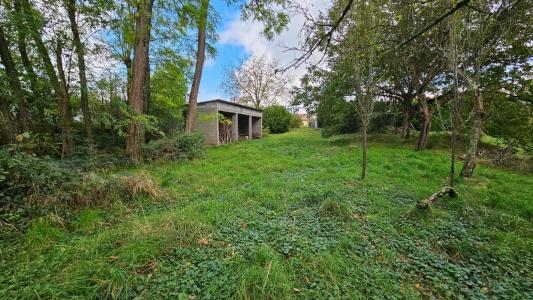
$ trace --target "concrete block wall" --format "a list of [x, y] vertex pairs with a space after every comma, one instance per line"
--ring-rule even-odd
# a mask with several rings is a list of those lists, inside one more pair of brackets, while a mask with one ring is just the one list
[[202, 107], [197, 107], [197, 112], [193, 129], [194, 132], [200, 132], [204, 134], [206, 138], [207, 143], [213, 145], [219, 145], [219, 133], [217, 112], [216, 108], [210, 107]]

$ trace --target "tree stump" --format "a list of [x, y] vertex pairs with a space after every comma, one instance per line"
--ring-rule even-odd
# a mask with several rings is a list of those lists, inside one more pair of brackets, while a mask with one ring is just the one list
[[430, 204], [432, 204], [438, 200], [440, 198], [447, 194], [451, 197], [455, 197], [457, 195], [455, 191], [452, 187], [448, 186], [445, 186], [439, 191], [433, 194], [429, 197], [421, 201], [418, 201], [416, 205], [417, 208], [422, 209], [428, 208]]

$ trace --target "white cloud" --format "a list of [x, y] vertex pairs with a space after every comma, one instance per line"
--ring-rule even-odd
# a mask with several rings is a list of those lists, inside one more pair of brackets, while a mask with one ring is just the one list
[[[274, 59], [284, 66], [290, 65], [299, 54], [293, 51], [288, 51], [287, 48], [297, 46], [300, 39], [300, 31], [305, 20], [303, 16], [299, 15], [293, 18], [285, 31], [278, 35], [271, 41], [267, 40], [262, 34], [263, 24], [249, 20], [245, 21], [240, 19], [240, 15], [236, 15], [234, 18], [219, 35], [221, 44], [229, 44], [243, 47], [248, 54], [260, 56], [264, 55]], [[310, 9], [312, 15], [316, 16], [321, 10], [325, 11], [330, 1], [304, 0], [300, 3], [306, 6]], [[305, 64], [296, 69], [288, 71], [293, 75], [293, 80], [292, 85], [299, 86], [299, 80], [305, 73]]]

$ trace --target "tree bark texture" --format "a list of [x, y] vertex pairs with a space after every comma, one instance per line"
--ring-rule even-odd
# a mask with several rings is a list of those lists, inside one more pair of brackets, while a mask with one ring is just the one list
[[363, 139], [362, 160], [361, 179], [365, 179], [366, 175], [367, 163], [367, 150], [368, 130], [368, 126], [363, 126]]
[[400, 137], [406, 139], [410, 137], [410, 127], [411, 121], [413, 114], [412, 110], [413, 110], [411, 103], [411, 99], [410, 98], [408, 99], [404, 99], [402, 102], [402, 126], [400, 132]]
[[0, 133], [3, 140], [0, 140], [0, 144], [10, 143], [15, 141], [15, 137], [17, 132], [16, 126], [13, 119], [13, 116], [9, 108], [9, 104], [7, 99], [1, 94], [0, 95]]
[[5, 69], [6, 74], [8, 78], [12, 96], [16, 100], [17, 106], [17, 116], [18, 126], [21, 132], [29, 131], [28, 112], [26, 97], [23, 90], [20, 82], [19, 75], [12, 57], [8, 42], [6, 37], [2, 29], [0, 27], [0, 57]]
[[72, 127], [73, 120], [72, 109], [68, 90], [68, 86], [64, 72], [62, 56], [63, 46], [62, 40], [60, 38], [57, 40], [56, 51], [56, 60], [59, 78], [59, 87], [62, 92], [64, 98], [61, 102], [61, 110], [63, 117], [64, 130], [63, 133], [63, 146], [62, 157], [68, 155], [72, 149], [74, 145], [74, 140]]
[[125, 79], [127, 80], [126, 85], [127, 90], [126, 92], [127, 102], [130, 103], [131, 84], [132, 78], [132, 61], [130, 55], [130, 54], [127, 55], [123, 57], [123, 62], [126, 68], [126, 74], [127, 78]]
[[476, 163], [476, 158], [478, 150], [478, 146], [482, 131], [484, 115], [484, 108], [482, 95], [481, 91], [478, 86], [475, 91], [474, 104], [475, 117], [474, 124], [470, 138], [465, 160], [460, 174], [463, 177], [471, 177], [473, 173]]
[[432, 118], [433, 112], [429, 108], [427, 100], [424, 96], [420, 96], [419, 106], [422, 114], [422, 118], [421, 123], [420, 132], [417, 143], [415, 147], [415, 151], [423, 150], [426, 146], [429, 137], [429, 133], [431, 128]]
[[189, 98], [188, 111], [186, 120], [186, 124], [185, 131], [189, 133], [192, 132], [196, 111], [199, 90], [205, 56], [207, 20], [209, 4], [209, 0], [202, 0], [201, 2], [200, 13], [198, 21], [198, 44], [197, 49], [195, 71], [192, 84]]
[[147, 62], [145, 68], [145, 83], [143, 89], [143, 114], [148, 114], [151, 94], [150, 93], [151, 82], [150, 77], [150, 69], [149, 48], [149, 44], [147, 48], [146, 46], [146, 52]]
[[75, 50], [77, 57], [77, 61], [79, 74], [80, 88], [80, 96], [82, 112], [87, 136], [89, 154], [92, 153], [94, 149], [94, 140], [92, 124], [92, 120], [89, 107], [89, 103], [88, 86], [86, 74], [85, 53], [84, 45], [81, 41], [78, 25], [76, 19], [76, 0], [66, 0], [66, 4]]
[[134, 115], [131, 119], [128, 128], [128, 134], [126, 146], [126, 150], [128, 154], [132, 159], [137, 160], [141, 159], [140, 146], [144, 141], [144, 131], [138, 120], [136, 120], [136, 115], [142, 114], [143, 110], [143, 101], [146, 77], [146, 66], [148, 63], [148, 53], [150, 38], [153, 0], [141, 0], [138, 5], [136, 17], [136, 24], [134, 48], [134, 57], [132, 69], [132, 78], [129, 96], [129, 104]]

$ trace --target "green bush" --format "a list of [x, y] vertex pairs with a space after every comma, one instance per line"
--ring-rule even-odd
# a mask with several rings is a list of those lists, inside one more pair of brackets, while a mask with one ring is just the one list
[[0, 205], [18, 205], [25, 198], [32, 195], [46, 195], [46, 199], [40, 200], [57, 201], [71, 201], [74, 197], [71, 191], [78, 191], [73, 186], [80, 182], [76, 182], [76, 178], [81, 178], [76, 169], [64, 166], [65, 162], [54, 160], [47, 157], [40, 158], [33, 154], [22, 151], [15, 145], [6, 145], [0, 151]]
[[205, 153], [205, 137], [201, 134], [197, 133], [189, 134], [178, 133], [171, 136], [151, 141], [143, 146], [143, 154], [145, 159], [150, 160], [154, 160], [163, 158], [172, 160], [189, 159], [193, 159], [198, 157], [202, 157]]
[[520, 148], [526, 152], [533, 153], [533, 111], [526, 105], [517, 101], [513, 101], [500, 97], [501, 98], [494, 97], [487, 100], [488, 105], [487, 116], [485, 124], [485, 130], [488, 135], [501, 139], [508, 147], [516, 148]]
[[303, 121], [301, 115], [294, 114], [291, 116], [290, 127], [293, 128], [299, 128], [303, 125]]
[[316, 111], [319, 125], [321, 132], [324, 137], [328, 137], [333, 135], [345, 133], [352, 133], [357, 132], [360, 128], [360, 119], [357, 113], [355, 103], [343, 100], [344, 99], [328, 98], [321, 102]]
[[369, 131], [374, 133], [379, 132], [385, 132], [390, 129], [393, 129], [395, 120], [399, 119], [400, 117], [398, 113], [390, 108], [390, 104], [385, 102], [376, 102], [374, 107], [374, 111], [370, 126]]
[[284, 106], [278, 105], [271, 105], [273, 106], [266, 107], [263, 112], [263, 127], [268, 128], [270, 132], [275, 134], [278, 133], [283, 133], [288, 131], [290, 126], [291, 118], [291, 114]]

